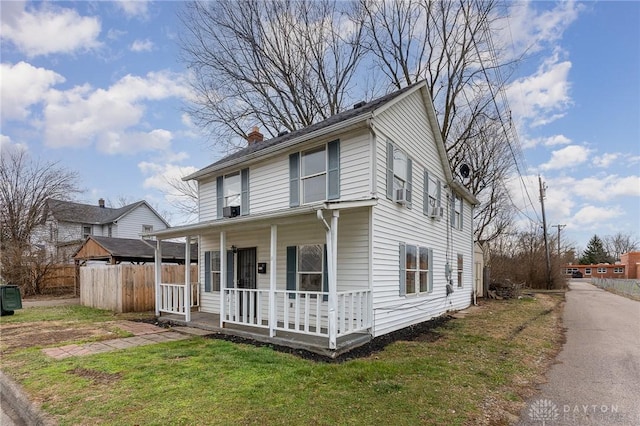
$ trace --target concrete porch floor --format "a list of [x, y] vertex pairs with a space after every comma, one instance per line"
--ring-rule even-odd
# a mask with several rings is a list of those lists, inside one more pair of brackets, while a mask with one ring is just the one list
[[342, 336], [337, 339], [337, 349], [333, 350], [329, 349], [329, 338], [325, 337], [300, 333], [277, 330], [274, 337], [269, 337], [269, 329], [235, 324], [225, 324], [224, 328], [220, 328], [220, 319], [219, 314], [200, 312], [191, 312], [191, 322], [185, 322], [183, 315], [171, 314], [161, 314], [158, 318], [159, 323], [167, 323], [197, 328], [213, 332], [255, 340], [260, 342], [304, 350], [331, 358], [335, 358], [369, 342], [373, 339], [369, 333], [354, 333], [346, 336]]

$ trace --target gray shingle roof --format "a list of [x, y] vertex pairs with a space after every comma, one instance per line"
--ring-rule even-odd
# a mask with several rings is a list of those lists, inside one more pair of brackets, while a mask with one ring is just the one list
[[[139, 239], [116, 238], [99, 236], [89, 236], [87, 240], [92, 239], [106, 250], [112, 257], [129, 260], [150, 261], [154, 261], [156, 241]], [[184, 261], [185, 257], [185, 244], [175, 242], [161, 241], [162, 257], [164, 262], [175, 260], [176, 261]], [[191, 258], [192, 262], [197, 261], [198, 255], [198, 249], [196, 244], [191, 246]]]
[[97, 205], [91, 205], [52, 199], [47, 199], [47, 210], [59, 221], [78, 223], [95, 224], [107, 224], [112, 222], [139, 206], [146, 203], [144, 201], [140, 201], [118, 208], [101, 207]]
[[343, 111], [328, 118], [322, 121], [292, 132], [267, 140], [258, 143], [254, 143], [221, 159], [186, 177], [183, 179], [188, 180], [203, 175], [210, 171], [216, 170], [221, 165], [231, 161], [241, 159], [264, 149], [275, 146], [302, 136], [359, 116], [367, 114], [398, 97], [418, 85], [425, 84], [421, 81], [368, 102], [361, 106]]

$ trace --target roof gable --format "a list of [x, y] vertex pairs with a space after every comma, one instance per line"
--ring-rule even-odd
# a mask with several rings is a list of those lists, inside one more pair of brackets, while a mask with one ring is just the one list
[[162, 217], [143, 200], [118, 208], [103, 207], [96, 205], [91, 205], [61, 200], [51, 199], [47, 199], [47, 210], [56, 220], [64, 222], [94, 224], [99, 225], [113, 223], [137, 208], [144, 205], [148, 207], [150, 211], [165, 223], [169, 228], [169, 225]]

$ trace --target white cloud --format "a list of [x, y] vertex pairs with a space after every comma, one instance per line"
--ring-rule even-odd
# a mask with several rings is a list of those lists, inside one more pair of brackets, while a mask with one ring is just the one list
[[152, 72], [143, 77], [127, 75], [107, 89], [94, 89], [88, 85], [78, 86], [65, 91], [50, 90], [44, 112], [45, 143], [52, 147], [86, 146], [95, 142], [102, 151], [110, 153], [138, 152], [142, 150], [167, 149], [171, 136], [161, 130], [140, 132], [130, 130], [140, 124], [145, 112], [147, 101], [158, 101], [173, 97], [187, 97], [188, 91], [182, 75], [168, 72]]
[[521, 52], [526, 51], [531, 54], [541, 51], [547, 46], [552, 45], [562, 38], [565, 30], [577, 19], [580, 12], [584, 7], [582, 4], [571, 1], [557, 2], [553, 8], [548, 10], [536, 10], [535, 6], [542, 4], [544, 8], [550, 3], [540, 3], [527, 1], [511, 2], [508, 11], [507, 23], [499, 34], [499, 38], [513, 47], [514, 56], [519, 56]]
[[137, 52], [152, 51], [154, 47], [154, 43], [150, 40], [148, 39], [144, 39], [146, 40], [135, 40], [130, 47], [130, 51]]
[[517, 121], [530, 123], [533, 127], [547, 124], [562, 117], [565, 111], [571, 104], [569, 93], [570, 85], [568, 81], [568, 75], [571, 68], [571, 61], [560, 61], [558, 52], [545, 61], [533, 75], [518, 79], [509, 85], [507, 91], [512, 112]]
[[578, 145], [569, 145], [569, 146], [553, 152], [550, 161], [539, 166], [541, 170], [545, 170], [564, 169], [574, 167], [586, 162], [591, 151], [586, 147]]
[[148, 13], [148, 0], [117, 0], [115, 3], [117, 7], [123, 11], [127, 17], [132, 18], [130, 17], [146, 18]]
[[0, 116], [3, 122], [6, 120], [24, 120], [28, 118], [30, 114], [30, 107], [43, 101], [51, 87], [58, 83], [61, 83], [65, 81], [64, 77], [50, 70], [33, 66], [25, 62], [20, 62], [14, 65], [6, 63], [0, 64], [0, 102], [2, 106], [0, 110]]
[[594, 165], [598, 167], [605, 168], [609, 167], [614, 161], [620, 157], [620, 153], [606, 153], [595, 157], [593, 161]]
[[547, 146], [566, 145], [571, 144], [572, 140], [561, 134], [548, 137], [542, 137], [530, 139], [527, 138], [523, 138], [522, 147], [524, 149], [533, 148], [540, 145]]
[[565, 176], [554, 178], [549, 178], [547, 183], [550, 188], [559, 188], [563, 193], [565, 198], [574, 197], [579, 197], [589, 201], [607, 202], [616, 197], [640, 197], [640, 176], [634, 175], [629, 176], [607, 175], [597, 175], [579, 179], [571, 177]]
[[21, 143], [14, 143], [12, 139], [8, 136], [0, 133], [0, 152], [7, 152], [17, 150], [24, 151], [28, 151], [28, 145]]
[[624, 213], [619, 206], [613, 206], [599, 207], [591, 205], [588, 205], [583, 207], [574, 214], [570, 221], [570, 227], [575, 228], [587, 227], [590, 225], [598, 225], [609, 220], [622, 216]]
[[[43, 2], [39, 8], [32, 7], [26, 8], [24, 3], [3, 2], [2, 27], [2, 38], [9, 41], [28, 57], [58, 53], [65, 53], [69, 54], [79, 51], [85, 51], [97, 48], [101, 45], [98, 39], [101, 28], [101, 21], [96, 17], [84, 17], [79, 15], [76, 10], [58, 7], [55, 3]], [[8, 3], [12, 5], [7, 8]]]
[[107, 38], [111, 40], [117, 40], [121, 38], [123, 36], [127, 34], [127, 31], [115, 29], [113, 28], [108, 30], [107, 34]]

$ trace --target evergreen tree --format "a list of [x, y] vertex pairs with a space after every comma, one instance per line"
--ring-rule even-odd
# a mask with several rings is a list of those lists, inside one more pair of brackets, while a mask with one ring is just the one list
[[579, 260], [580, 264], [586, 265], [588, 264], [613, 263], [613, 259], [605, 249], [603, 241], [595, 234], [590, 240], [587, 247], [584, 251], [582, 256]]

